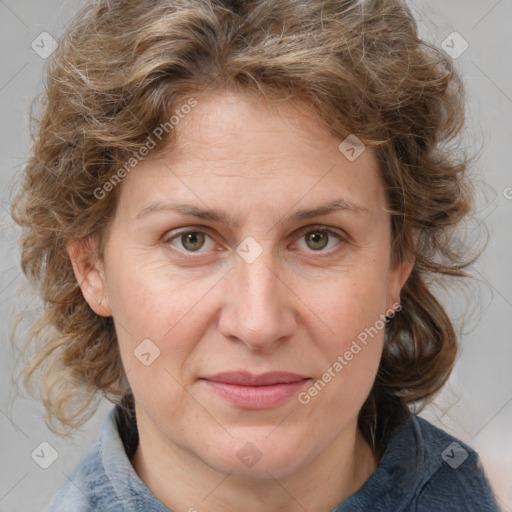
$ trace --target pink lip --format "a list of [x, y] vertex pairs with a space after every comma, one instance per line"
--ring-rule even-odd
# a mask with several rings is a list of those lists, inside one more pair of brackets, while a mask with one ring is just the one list
[[259, 375], [255, 375], [245, 372], [226, 372], [203, 378], [207, 385], [218, 394], [234, 404], [247, 409], [267, 409], [278, 405], [297, 393], [304, 384], [309, 379], [301, 375], [283, 372], [271, 372]]

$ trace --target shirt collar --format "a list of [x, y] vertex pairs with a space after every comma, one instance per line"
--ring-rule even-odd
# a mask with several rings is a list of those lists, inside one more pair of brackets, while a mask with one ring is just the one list
[[128, 512], [139, 512], [143, 510], [147, 512], [169, 512], [169, 509], [160, 503], [136, 473], [129, 459], [134, 453], [138, 443], [138, 433], [134, 415], [117, 405], [109, 413], [102, 427], [99, 438], [101, 458], [106, 474], [112, 485], [118, 498], [122, 505], [122, 510]]

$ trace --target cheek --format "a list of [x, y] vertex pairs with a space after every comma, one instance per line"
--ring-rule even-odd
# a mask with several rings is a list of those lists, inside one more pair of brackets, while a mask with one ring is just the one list
[[121, 356], [127, 377], [135, 394], [140, 390], [150, 399], [157, 389], [167, 393], [173, 391], [173, 377], [177, 381], [181, 380], [180, 369], [188, 354], [192, 349], [190, 340], [195, 339], [186, 329], [195, 327], [188, 320], [190, 312], [198, 301], [202, 287], [191, 287], [180, 281], [179, 276], [165, 276], [147, 264], [138, 264], [125, 259], [114, 266], [109, 275], [109, 300], [115, 322]]
[[304, 414], [317, 424], [328, 424], [333, 431], [337, 431], [357, 416], [373, 385], [380, 362], [386, 325], [385, 319], [373, 318], [365, 312], [364, 314], [344, 315], [337, 325], [337, 335], [323, 341], [318, 347], [324, 362], [311, 386], [305, 389], [298, 399], [305, 409]]
[[148, 337], [161, 342], [169, 332], [177, 326], [187, 324], [187, 315], [214, 284], [213, 277], [197, 280], [188, 272], [172, 268], [167, 261], [161, 259], [146, 257], [142, 254], [139, 258], [125, 259], [119, 263], [109, 275], [109, 286], [108, 295], [114, 317], [134, 341]]
[[[329, 334], [327, 338], [321, 337], [318, 341], [326, 340], [326, 346], [337, 352], [347, 350], [352, 341], [359, 337], [364, 338], [365, 329], [370, 329], [378, 322], [378, 331], [382, 330], [381, 319], [385, 311], [387, 295], [387, 288], [385, 280], [386, 272], [381, 272], [374, 267], [362, 265], [358, 268], [354, 267], [340, 274], [336, 280], [332, 279], [320, 288], [314, 287], [309, 289], [309, 295], [304, 295], [318, 317], [328, 329]], [[334, 351], [328, 351], [333, 355]], [[302, 293], [306, 294], [305, 288]]]
[[113, 309], [121, 356], [126, 375], [138, 406], [147, 411], [156, 411], [172, 419], [176, 419], [185, 414], [191, 415], [191, 400], [184, 391], [182, 371], [187, 360], [201, 336], [201, 324], [196, 305], [204, 293], [202, 286], [190, 287], [188, 283], [181, 283], [177, 276], [172, 278], [159, 278], [158, 273], [140, 271], [119, 275], [117, 280], [113, 282], [115, 302]]
[[[319, 318], [328, 329], [321, 328], [326, 334], [321, 336], [318, 329], [310, 334], [324, 362], [316, 377], [319, 381], [316, 386], [306, 390], [304, 401], [315, 400], [317, 395], [323, 395], [321, 401], [327, 406], [324, 412], [333, 408], [355, 413], [364, 401], [372, 386], [380, 363], [386, 325], [385, 316], [386, 294], [385, 272], [375, 266], [361, 265], [341, 274], [337, 281], [331, 281], [322, 294], [318, 293], [315, 299]], [[313, 325], [320, 325], [317, 320]], [[311, 323], [315, 320], [311, 315]]]

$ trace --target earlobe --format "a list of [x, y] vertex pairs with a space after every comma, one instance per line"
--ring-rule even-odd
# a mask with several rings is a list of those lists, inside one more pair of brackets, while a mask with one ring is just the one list
[[85, 299], [93, 311], [98, 315], [107, 317], [112, 315], [107, 295], [103, 262], [102, 262], [97, 250], [98, 245], [96, 240], [89, 238], [88, 239], [70, 242], [66, 246], [67, 250], [73, 269], [74, 273]]

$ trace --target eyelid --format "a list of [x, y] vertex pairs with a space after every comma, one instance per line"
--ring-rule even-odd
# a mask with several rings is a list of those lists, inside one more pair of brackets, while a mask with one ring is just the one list
[[[342, 230], [338, 230], [332, 227], [320, 224], [312, 224], [300, 228], [295, 232], [294, 241], [299, 239], [306, 234], [310, 232], [321, 231], [334, 235], [342, 242], [348, 242], [349, 236]], [[200, 225], [196, 226], [193, 225], [178, 229], [177, 231], [173, 230], [166, 232], [161, 238], [161, 242], [164, 244], [169, 244], [177, 238], [184, 234], [197, 232], [202, 233], [214, 240], [209, 227]], [[191, 257], [195, 257], [194, 254], [201, 254], [205, 252], [200, 250], [196, 253], [189, 251], [185, 251], [175, 248], [178, 252], [187, 254]], [[329, 254], [334, 251], [336, 251], [336, 247], [326, 251], [315, 251], [311, 250], [310, 252], [314, 253], [315, 252]], [[172, 236], [168, 235], [173, 232]]]
[[[192, 233], [202, 233], [206, 235], [213, 240], [214, 238], [211, 233], [210, 229], [206, 226], [188, 226], [183, 228], [179, 228], [176, 230], [171, 230], [165, 233], [160, 239], [161, 243], [165, 244], [169, 244], [176, 239], [185, 234]], [[185, 252], [180, 250], [179, 250], [179, 252]], [[189, 254], [193, 254], [191, 251]]]
[[342, 238], [348, 238], [348, 235], [342, 230], [338, 229], [328, 226], [320, 224], [315, 224], [306, 226], [298, 230], [298, 235], [302, 237], [305, 233], [317, 231], [323, 231], [334, 234]]

